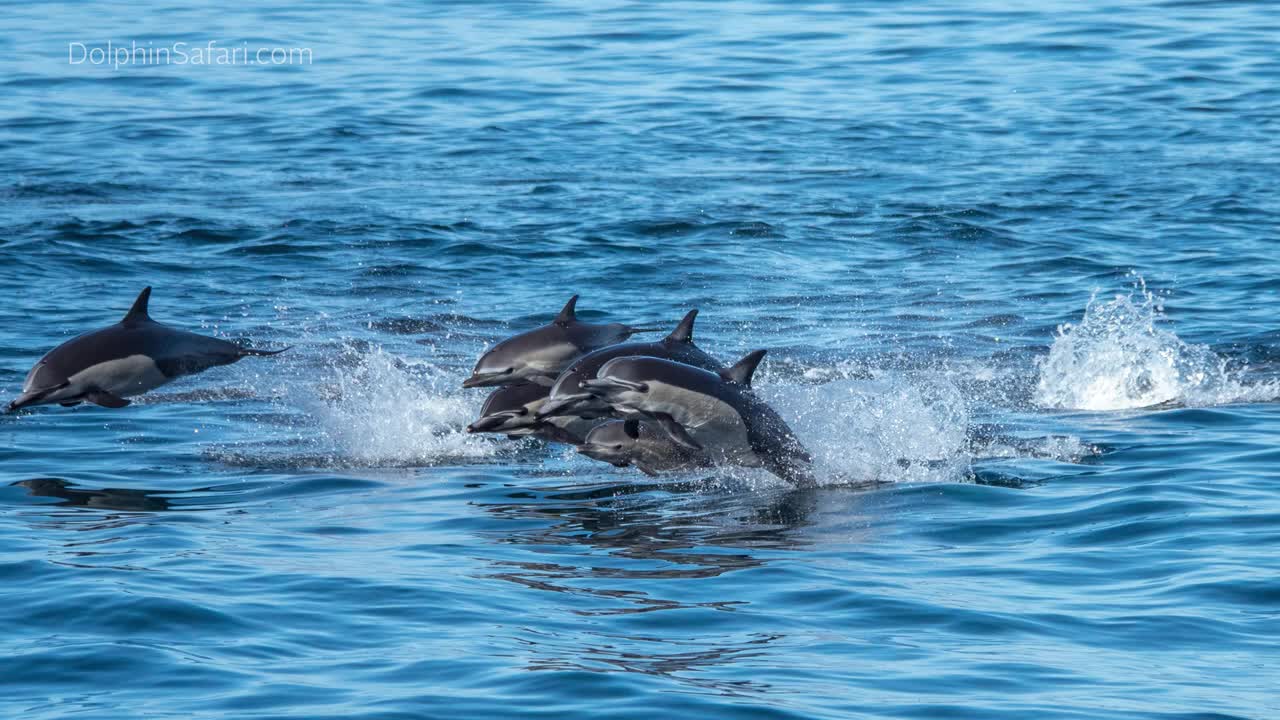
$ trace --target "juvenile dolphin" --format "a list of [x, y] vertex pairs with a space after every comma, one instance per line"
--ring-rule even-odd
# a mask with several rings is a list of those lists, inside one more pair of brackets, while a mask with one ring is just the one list
[[676, 443], [691, 451], [705, 450], [716, 461], [731, 465], [760, 466], [795, 485], [807, 487], [815, 484], [810, 468], [812, 458], [782, 418], [751, 390], [750, 381], [766, 351], [759, 350], [749, 354], [732, 367], [717, 373], [664, 359], [648, 357], [624, 357], [611, 360], [599, 370], [597, 378], [583, 382], [585, 388], [616, 408], [635, 411], [654, 421]]
[[481, 417], [466, 427], [467, 433], [503, 433], [514, 439], [531, 436], [549, 441], [576, 445], [583, 442], [584, 437], [595, 423], [574, 417], [539, 419], [535, 411], [546, 401], [548, 388], [535, 383], [525, 382], [498, 388], [490, 394], [481, 409]]
[[633, 465], [647, 475], [657, 476], [659, 472], [710, 466], [710, 460], [705, 453], [692, 451], [675, 443], [662, 431], [645, 422], [635, 418], [622, 421], [614, 420], [598, 425], [588, 433], [585, 440], [577, 449], [579, 454], [620, 467]]
[[585, 353], [624, 341], [634, 333], [649, 330], [616, 323], [594, 324], [579, 322], [576, 318], [575, 309], [578, 296], [574, 295], [567, 303], [552, 323], [507, 339], [499, 343], [482, 355], [469, 378], [461, 386], [467, 388], [508, 385], [523, 381], [533, 382], [548, 387], [552, 385], [555, 379], [573, 360]]
[[21, 395], [8, 404], [8, 412], [31, 406], [57, 403], [66, 406], [87, 402], [110, 408], [122, 408], [131, 403], [125, 398], [142, 394], [183, 376], [198, 373], [215, 366], [231, 364], [244, 357], [275, 355], [285, 350], [267, 351], [244, 348], [226, 341], [175, 329], [152, 320], [147, 313], [151, 287], [147, 287], [141, 293], [126, 316], [117, 324], [73, 338], [50, 351], [29, 371]]
[[612, 414], [610, 406], [582, 387], [582, 381], [596, 378], [598, 370], [611, 359], [629, 356], [642, 356], [663, 358], [718, 372], [723, 365], [693, 344], [693, 327], [698, 311], [694, 309], [688, 312], [672, 333], [661, 341], [648, 343], [626, 343], [598, 349], [575, 360], [556, 380], [551, 389], [549, 399], [538, 411], [539, 417], [571, 415], [588, 418], [608, 417]]

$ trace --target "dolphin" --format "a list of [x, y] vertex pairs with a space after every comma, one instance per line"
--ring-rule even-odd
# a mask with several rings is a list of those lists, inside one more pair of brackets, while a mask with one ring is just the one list
[[718, 373], [665, 359], [633, 356], [612, 359], [601, 367], [596, 378], [582, 383], [586, 389], [616, 408], [638, 412], [655, 423], [678, 445], [692, 451], [705, 451], [720, 463], [763, 468], [800, 487], [813, 487], [816, 483], [811, 473], [811, 456], [782, 418], [750, 389], [750, 381], [766, 351], [759, 350], [749, 354], [732, 367]]
[[587, 418], [608, 417], [613, 414], [609, 405], [582, 387], [582, 381], [596, 378], [598, 370], [607, 362], [618, 357], [641, 356], [664, 358], [712, 371], [719, 371], [723, 367], [720, 362], [693, 344], [693, 325], [699, 310], [690, 310], [671, 334], [659, 342], [618, 344], [593, 351], [579, 358], [559, 375], [551, 389], [549, 399], [538, 411], [539, 417], [570, 415]]
[[121, 408], [130, 404], [128, 397], [140, 395], [180, 377], [201, 372], [212, 367], [234, 363], [244, 357], [276, 355], [288, 349], [269, 351], [244, 348], [230, 342], [175, 329], [152, 320], [148, 314], [148, 304], [152, 288], [148, 287], [142, 291], [125, 317], [117, 324], [78, 336], [56, 347], [39, 360], [26, 377], [21, 394], [8, 405], [8, 412], [35, 405], [56, 404], [72, 406], [85, 402], [111, 408]]
[[498, 388], [490, 394], [481, 409], [481, 417], [466, 427], [467, 433], [503, 433], [514, 439], [530, 436], [549, 441], [576, 445], [582, 443], [585, 436], [595, 423], [574, 417], [539, 419], [535, 412], [547, 399], [548, 387], [530, 382], [525, 382]]
[[462, 383], [463, 388], [502, 386], [524, 381], [532, 382], [549, 387], [560, 373], [576, 358], [595, 349], [623, 342], [634, 333], [650, 330], [617, 323], [595, 324], [579, 322], [576, 318], [575, 311], [578, 295], [573, 295], [551, 324], [505, 339], [483, 354], [476, 365], [471, 376]]
[[588, 457], [622, 467], [633, 465], [647, 475], [656, 476], [661, 472], [711, 466], [710, 458], [704, 453], [691, 451], [673, 442], [664, 432], [641, 420], [633, 418], [624, 421], [614, 420], [597, 425], [588, 433], [584, 442], [578, 446], [577, 452]]

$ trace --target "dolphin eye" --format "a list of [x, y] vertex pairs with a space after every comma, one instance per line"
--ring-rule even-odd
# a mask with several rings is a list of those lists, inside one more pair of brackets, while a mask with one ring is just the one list
[[528, 415], [530, 413], [529, 412], [528, 408], [523, 407], [518, 410], [517, 415], [522, 416]]
[[620, 450], [624, 448], [623, 444], [619, 443], [614, 446], [614, 448]]

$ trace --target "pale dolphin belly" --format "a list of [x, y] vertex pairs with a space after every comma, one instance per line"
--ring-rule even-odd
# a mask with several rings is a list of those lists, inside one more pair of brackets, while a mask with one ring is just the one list
[[757, 467], [763, 464], [750, 445], [747, 428], [739, 412], [733, 407], [719, 398], [657, 381], [649, 381], [649, 388], [639, 409], [647, 413], [670, 415], [677, 422], [714, 458], [718, 456], [725, 462], [737, 465]]
[[152, 358], [145, 355], [138, 354], [96, 364], [78, 372], [69, 378], [70, 384], [65, 393], [58, 393], [69, 397], [75, 397], [94, 390], [102, 390], [121, 397], [127, 397], [139, 395], [168, 383], [171, 379], [162, 373]]

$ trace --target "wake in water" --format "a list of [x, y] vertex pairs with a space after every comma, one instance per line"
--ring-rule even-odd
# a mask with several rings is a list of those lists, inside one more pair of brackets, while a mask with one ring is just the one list
[[1160, 298], [1148, 290], [1140, 278], [1135, 288], [1127, 295], [1118, 294], [1106, 302], [1092, 296], [1079, 323], [1059, 326], [1048, 356], [1039, 361], [1039, 377], [1034, 400], [1045, 408], [1104, 411], [1142, 408], [1168, 404], [1203, 406], [1270, 400], [1280, 395], [1280, 382], [1248, 382], [1244, 377], [1247, 366], [1234, 367], [1206, 346], [1186, 343], [1164, 326], [1167, 321]]
[[[259, 396], [270, 396], [287, 414], [281, 419], [291, 430], [288, 442], [214, 448], [211, 457], [235, 465], [305, 467], [406, 467], [483, 462], [526, 455], [535, 463], [553, 459], [560, 468], [615, 472], [560, 447], [465, 433], [466, 424], [476, 415], [482, 398], [459, 389], [460, 372], [421, 359], [408, 360], [380, 346], [348, 349], [316, 377], [309, 368], [292, 377], [257, 377]], [[973, 462], [996, 458], [1045, 458], [1074, 463], [1097, 452], [1071, 436], [1032, 440], [995, 436], [989, 427], [974, 429], [969, 401], [946, 372], [875, 371], [853, 361], [795, 368], [762, 379], [756, 391], [785, 418], [814, 457], [814, 473], [821, 484], [837, 486], [903, 482], [955, 482], [971, 479]], [[711, 475], [732, 484], [771, 486], [783, 483], [762, 470], [724, 467]], [[689, 472], [664, 476], [676, 481]], [[265, 434], [279, 438], [279, 427]]]
[[[269, 396], [288, 413], [280, 420], [288, 425], [292, 438], [283, 444], [218, 447], [211, 455], [222, 461], [240, 465], [302, 467], [406, 467], [477, 461], [500, 455], [501, 445], [465, 433], [466, 422], [476, 411], [477, 400], [457, 392], [458, 379], [431, 362], [406, 360], [376, 346], [365, 350], [348, 347], [340, 359], [324, 367], [318, 379], [307, 372], [289, 377], [259, 377], [254, 380], [264, 396]], [[265, 434], [278, 437], [278, 429]]]

